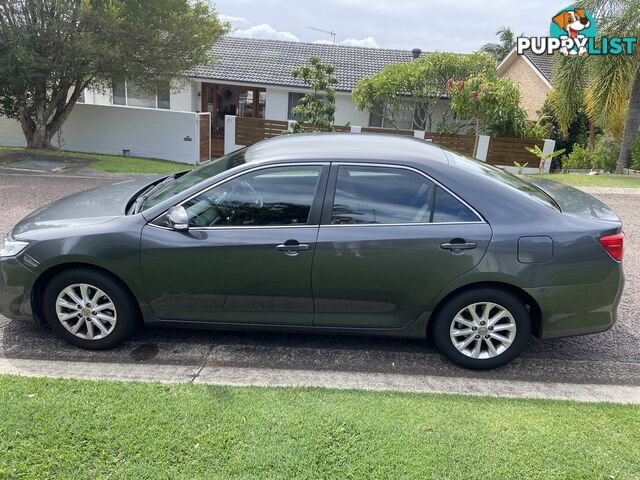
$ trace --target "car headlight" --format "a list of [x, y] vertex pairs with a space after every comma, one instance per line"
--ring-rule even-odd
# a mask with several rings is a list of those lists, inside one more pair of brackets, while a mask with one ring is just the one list
[[10, 257], [18, 255], [21, 252], [28, 246], [28, 242], [14, 240], [9, 238], [10, 237], [6, 237], [0, 247], [0, 257]]

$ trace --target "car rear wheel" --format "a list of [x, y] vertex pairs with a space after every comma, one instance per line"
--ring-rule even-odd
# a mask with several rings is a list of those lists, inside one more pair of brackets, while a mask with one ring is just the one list
[[43, 305], [46, 318], [53, 331], [69, 343], [88, 349], [105, 349], [115, 347], [132, 334], [137, 322], [138, 312], [135, 303], [127, 289], [112, 277], [104, 273], [88, 269], [71, 269], [56, 275], [48, 284], [44, 292]]
[[466, 291], [454, 296], [439, 310], [434, 319], [433, 339], [440, 352], [452, 361], [463, 367], [471, 369], [488, 369], [501, 366], [509, 362], [523, 350], [527, 343], [531, 330], [531, 325], [528, 311], [521, 300], [507, 291], [496, 289], [483, 288]]

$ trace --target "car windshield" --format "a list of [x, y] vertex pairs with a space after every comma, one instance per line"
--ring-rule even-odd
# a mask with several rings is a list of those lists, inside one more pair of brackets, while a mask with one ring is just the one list
[[156, 192], [145, 201], [141, 210], [146, 210], [170, 198], [179, 193], [184, 191], [201, 182], [217, 175], [234, 167], [244, 164], [246, 148], [245, 148], [219, 158], [197, 168], [188, 173], [183, 175], [167, 184], [165, 187]]
[[556, 202], [546, 193], [531, 183], [512, 174], [503, 169], [460, 155], [448, 150], [448, 155], [453, 159], [453, 164], [459, 166], [465, 170], [491, 178], [523, 193], [548, 206], [557, 210], [561, 210]]

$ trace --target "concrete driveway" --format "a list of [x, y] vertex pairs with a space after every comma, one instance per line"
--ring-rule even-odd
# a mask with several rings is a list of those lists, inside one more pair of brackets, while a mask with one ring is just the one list
[[[450, 377], [484, 380], [496, 382], [518, 380], [532, 382], [561, 382], [573, 384], [640, 386], [640, 199], [640, 195], [616, 195], [604, 194], [598, 196], [619, 214], [625, 223], [626, 242], [625, 255], [626, 288], [619, 310], [619, 320], [613, 329], [602, 334], [541, 342], [532, 337], [528, 347], [522, 356], [506, 367], [488, 372], [473, 372], [462, 370], [442, 358], [429, 343], [406, 340], [318, 335], [220, 332], [212, 331], [147, 329], [120, 348], [104, 352], [90, 352], [69, 346], [54, 337], [50, 331], [22, 323], [11, 322], [0, 315], [0, 359], [6, 362], [17, 361], [59, 360], [99, 363], [101, 367], [116, 372], [120, 368], [117, 364], [156, 365], [174, 371], [181, 371], [188, 367], [188, 374], [196, 376], [206, 369], [211, 373], [225, 368], [250, 369], [257, 383], [270, 383], [265, 378], [282, 378], [294, 372], [304, 371], [306, 375], [326, 375], [330, 372], [352, 376], [376, 374], [391, 386], [394, 378], [406, 378], [419, 383], [421, 378]], [[114, 177], [104, 175], [73, 177], [56, 174], [33, 175], [0, 173], [0, 204], [4, 208], [0, 220], [0, 231], [2, 235], [20, 218], [33, 210], [59, 197], [114, 181]], [[260, 381], [260, 371], [266, 373]]]

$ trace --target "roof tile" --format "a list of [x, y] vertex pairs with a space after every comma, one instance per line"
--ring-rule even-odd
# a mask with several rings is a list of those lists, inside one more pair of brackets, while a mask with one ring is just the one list
[[292, 76], [291, 71], [306, 62], [310, 56], [316, 55], [324, 62], [335, 65], [339, 83], [336, 89], [342, 91], [351, 91], [360, 79], [374, 74], [389, 65], [413, 60], [411, 50], [382, 49], [272, 40], [255, 39], [227, 36], [221, 39], [209, 53], [218, 60], [212, 65], [198, 66], [188, 73], [190, 77], [257, 84], [273, 85], [293, 87], [305, 87], [304, 82]]

